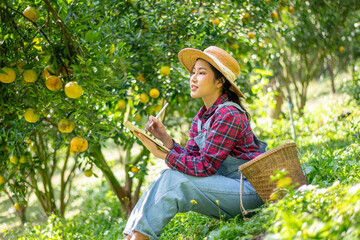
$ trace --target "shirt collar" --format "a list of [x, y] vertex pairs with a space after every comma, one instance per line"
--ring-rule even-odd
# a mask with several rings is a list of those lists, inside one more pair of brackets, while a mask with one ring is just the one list
[[217, 108], [217, 106], [229, 100], [227, 94], [224, 94], [220, 96], [209, 109], [206, 109], [205, 105], [203, 105], [198, 114], [199, 119], [207, 119], [214, 113]]

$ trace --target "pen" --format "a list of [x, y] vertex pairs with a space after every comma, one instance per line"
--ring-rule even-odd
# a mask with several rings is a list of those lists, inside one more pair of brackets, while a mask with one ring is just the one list
[[[154, 117], [158, 119], [163, 112], [166, 108], [168, 105], [168, 104], [167, 102], [156, 116], [157, 117]], [[151, 122], [149, 126], [149, 129], [153, 124], [154, 122]]]

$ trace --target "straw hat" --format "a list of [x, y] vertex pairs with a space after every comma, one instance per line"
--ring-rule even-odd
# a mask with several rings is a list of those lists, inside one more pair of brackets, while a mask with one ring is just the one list
[[218, 47], [214, 46], [210, 46], [203, 51], [197, 49], [191, 48], [186, 48], [181, 50], [178, 55], [180, 61], [189, 73], [191, 72], [195, 64], [197, 59], [202, 59], [208, 62], [223, 74], [232, 86], [229, 88], [240, 97], [245, 99], [245, 97], [238, 87], [236, 86], [234, 82], [240, 72], [240, 68], [238, 63], [235, 58], [234, 58], [228, 53], [222, 49]]

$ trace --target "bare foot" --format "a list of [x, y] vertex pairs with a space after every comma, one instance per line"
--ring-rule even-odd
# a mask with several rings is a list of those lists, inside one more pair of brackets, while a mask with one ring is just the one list
[[120, 239], [118, 240], [131, 240], [132, 235], [131, 237], [131, 235], [126, 235], [126, 238]]
[[131, 239], [132, 240], [149, 240], [149, 237], [148, 236], [136, 231], [133, 231], [134, 234], [133, 235]]

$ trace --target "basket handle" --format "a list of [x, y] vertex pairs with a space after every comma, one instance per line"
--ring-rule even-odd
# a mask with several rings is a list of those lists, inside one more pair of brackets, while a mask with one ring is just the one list
[[241, 173], [240, 178], [240, 209], [244, 220], [246, 220], [246, 217], [245, 216], [249, 213], [257, 211], [259, 209], [250, 210], [248, 211], [244, 208], [242, 199], [243, 191], [244, 177], [242, 172], [239, 173]]
[[297, 152], [300, 156], [300, 164], [303, 172], [305, 176], [307, 184], [309, 182], [308, 179], [304, 164], [301, 152], [300, 152], [299, 148], [296, 148]]

